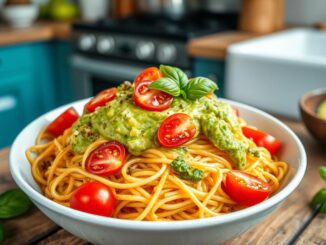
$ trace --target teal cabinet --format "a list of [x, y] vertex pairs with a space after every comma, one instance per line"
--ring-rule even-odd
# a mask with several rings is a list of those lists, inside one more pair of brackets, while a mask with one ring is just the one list
[[50, 42], [41, 42], [17, 45], [0, 47], [0, 119], [1, 125], [0, 130], [0, 148], [12, 144], [13, 140], [22, 129], [30, 122], [42, 114], [58, 106], [71, 100], [72, 96], [69, 74], [70, 45], [68, 42], [52, 41]]
[[73, 101], [72, 75], [71, 70], [71, 57], [73, 49], [71, 43], [67, 41], [58, 41], [53, 42], [54, 49], [55, 69], [56, 73], [56, 77], [55, 88], [57, 92], [57, 105], [61, 105], [69, 103]]
[[14, 138], [24, 126], [28, 122], [32, 120], [35, 113], [39, 110], [35, 95], [33, 80], [31, 74], [23, 71], [18, 74], [14, 74], [5, 78], [1, 76], [0, 85], [0, 119], [1, 123], [0, 132], [1, 137], [0, 140], [0, 147], [8, 146], [14, 139]]
[[219, 88], [220, 89], [216, 91], [217, 96], [222, 97], [224, 97], [224, 87], [225, 67], [225, 62], [222, 60], [218, 60], [199, 58], [195, 58], [192, 65], [193, 67], [193, 71], [194, 75], [192, 76], [200, 76], [207, 77], [216, 82], [217, 82]]

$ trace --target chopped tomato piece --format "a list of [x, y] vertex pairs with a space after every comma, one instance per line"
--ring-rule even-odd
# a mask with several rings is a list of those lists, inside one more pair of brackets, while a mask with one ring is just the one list
[[162, 77], [162, 75], [160, 71], [157, 67], [150, 67], [144, 70], [135, 78], [134, 83], [135, 87], [139, 82], [146, 81], [155, 81]]
[[266, 148], [270, 153], [272, 155], [276, 155], [279, 150], [280, 149], [282, 144], [281, 141], [270, 135], [264, 132], [250, 127], [244, 126], [242, 129], [243, 134], [248, 138], [253, 140], [257, 146]]
[[135, 85], [133, 95], [133, 99], [135, 104], [141, 108], [146, 110], [153, 111], [162, 111], [170, 107], [172, 103], [173, 99], [173, 96], [164, 92], [154, 89], [150, 89], [149, 86], [152, 82], [153, 81], [142, 81]]
[[89, 156], [87, 157], [85, 166], [87, 171], [93, 174], [103, 176], [107, 176], [119, 172], [121, 168], [125, 162], [125, 155], [126, 157], [125, 147], [120, 143], [116, 141], [112, 141], [104, 143], [91, 152]]
[[70, 107], [56, 118], [55, 120], [48, 125], [46, 131], [54, 136], [58, 137], [59, 136], [63, 134], [66, 129], [70, 128], [73, 124], [79, 117], [79, 116], [76, 110], [72, 107]]
[[224, 188], [226, 192], [230, 197], [230, 198], [236, 202], [240, 205], [245, 206], [251, 206], [259, 203], [265, 200], [270, 194], [272, 190], [269, 184], [258, 178], [252, 175], [239, 170], [232, 170], [227, 173]]
[[157, 139], [162, 146], [170, 148], [177, 147], [184, 144], [194, 137], [196, 131], [196, 127], [193, 121], [189, 115], [182, 113], [177, 113], [168, 117], [163, 121], [158, 130]]
[[117, 95], [117, 90], [114, 86], [114, 88], [110, 88], [102, 91], [99, 93], [86, 104], [85, 107], [84, 107], [87, 112], [91, 112], [95, 111], [96, 108], [104, 106], [107, 102], [112, 101]]

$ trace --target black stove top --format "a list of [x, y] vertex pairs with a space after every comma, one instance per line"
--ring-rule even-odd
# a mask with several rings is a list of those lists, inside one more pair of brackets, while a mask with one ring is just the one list
[[187, 40], [191, 38], [228, 30], [236, 29], [238, 20], [238, 15], [233, 13], [223, 14], [197, 13], [183, 19], [177, 20], [168, 19], [161, 16], [138, 15], [118, 20], [107, 19], [92, 23], [76, 23], [72, 26], [74, 30], [94, 31], [116, 33], [141, 36], [148, 36], [162, 38], [168, 38], [182, 40]]

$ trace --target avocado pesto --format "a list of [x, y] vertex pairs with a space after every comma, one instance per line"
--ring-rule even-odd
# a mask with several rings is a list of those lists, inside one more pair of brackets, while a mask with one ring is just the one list
[[81, 116], [79, 120], [75, 123], [70, 141], [73, 151], [79, 153], [83, 153], [88, 146], [97, 139], [101, 138], [118, 141], [126, 146], [129, 152], [134, 155], [140, 155], [144, 150], [159, 146], [156, 142], [156, 134], [159, 127], [163, 120], [170, 115], [180, 112], [188, 114], [192, 118], [196, 128], [196, 133], [195, 137], [202, 132], [208, 137], [215, 146], [222, 150], [227, 152], [240, 169], [244, 168], [247, 149], [243, 143], [235, 137], [240, 129], [236, 117], [232, 112], [232, 108], [227, 104], [218, 100], [214, 95], [212, 98], [203, 97], [195, 100], [186, 100], [180, 97], [174, 98], [171, 107], [161, 112], [143, 110], [134, 104], [132, 97], [132, 87], [129, 88], [123, 85], [118, 88], [118, 94], [116, 98], [105, 106], [99, 108], [92, 113], [87, 113]]

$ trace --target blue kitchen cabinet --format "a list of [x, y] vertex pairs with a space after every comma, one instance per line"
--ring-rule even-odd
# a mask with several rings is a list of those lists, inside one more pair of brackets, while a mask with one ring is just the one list
[[1, 124], [0, 141], [0, 147], [10, 145], [21, 129], [34, 119], [46, 112], [68, 101], [73, 96], [69, 86], [70, 82], [68, 76], [68, 74], [69, 44], [57, 41], [40, 42], [0, 47], [0, 120]]
[[55, 88], [57, 92], [57, 105], [61, 105], [66, 104], [72, 102], [73, 98], [72, 78], [71, 69], [71, 57], [73, 49], [71, 43], [67, 41], [58, 40], [54, 42], [54, 46], [55, 54], [54, 52], [55, 63], [56, 77]]
[[11, 144], [14, 138], [25, 125], [27, 123], [32, 120], [37, 111], [39, 110], [33, 83], [33, 78], [30, 73], [24, 71], [18, 72], [20, 73], [10, 75], [8, 73], [6, 77], [1, 75], [0, 84], [0, 118], [1, 124], [0, 131], [0, 148]]
[[221, 60], [217, 60], [202, 58], [196, 58], [194, 59], [193, 60], [193, 65], [192, 63], [193, 69], [194, 77], [199, 76], [207, 77], [216, 82], [217, 82], [219, 88], [216, 92], [217, 96], [222, 97], [224, 96], [224, 86], [225, 66], [225, 62]]

